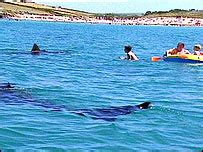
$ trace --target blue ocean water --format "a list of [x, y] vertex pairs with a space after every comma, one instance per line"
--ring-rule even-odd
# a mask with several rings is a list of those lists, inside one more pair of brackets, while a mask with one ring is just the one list
[[[151, 62], [151, 56], [161, 56], [165, 50], [176, 46], [178, 42], [185, 42], [187, 48], [191, 50], [194, 44], [199, 43], [203, 43], [203, 27], [175, 27], [153, 26], [132, 26], [77, 24], [46, 22], [16, 21], [0, 20], [0, 82], [7, 82], [16, 83], [15, 86], [19, 88], [19, 94], [27, 94], [39, 101], [48, 101], [56, 105], [64, 105], [71, 108], [100, 108], [113, 106], [136, 105], [148, 100], [154, 104], [153, 108], [148, 110], [139, 111], [129, 115], [121, 116], [114, 122], [109, 122], [82, 117], [65, 111], [58, 112], [48, 109], [30, 104], [6, 104], [0, 95], [0, 149], [5, 150], [24, 150], [65, 151], [69, 150], [82, 151], [127, 151], [144, 150], [149, 151], [153, 150], [186, 151], [199, 151], [203, 149], [203, 66], [187, 64], [163, 62]], [[123, 46], [128, 44], [132, 45], [136, 53], [141, 60], [138, 62], [133, 62], [120, 60], [119, 57], [124, 55]], [[41, 48], [50, 51], [63, 51], [63, 54], [53, 54], [34, 56], [28, 54], [32, 47], [33, 43], [39, 43]], [[17, 103], [17, 99], [10, 99]]]

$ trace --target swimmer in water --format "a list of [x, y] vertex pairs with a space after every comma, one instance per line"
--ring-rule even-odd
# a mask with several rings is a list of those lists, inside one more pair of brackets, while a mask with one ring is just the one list
[[129, 45], [124, 47], [124, 52], [127, 54], [127, 58], [126, 56], [125, 59], [134, 61], [138, 61], [139, 59], [136, 55], [132, 50], [132, 46]]

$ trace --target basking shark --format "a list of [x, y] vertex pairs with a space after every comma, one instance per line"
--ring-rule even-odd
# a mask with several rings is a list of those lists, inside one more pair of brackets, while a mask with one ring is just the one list
[[[37, 44], [34, 44], [31, 50], [32, 51], [28, 51], [24, 52], [25, 51], [17, 52], [9, 52], [11, 51], [4, 53], [7, 55], [33, 55], [33, 56], [37, 55], [35, 56], [40, 55], [48, 55], [63, 54], [70, 54], [72, 50], [65, 50], [67, 51], [63, 50], [65, 51], [60, 50], [62, 51], [58, 50], [49, 50], [51, 51], [47, 50], [41, 50]], [[14, 50], [16, 50], [15, 48]], [[70, 52], [67, 52], [68, 51]]]
[[53, 51], [41, 50], [37, 44], [35, 42], [32, 48], [31, 53], [33, 55], [47, 54], [58, 54], [65, 53], [62, 51], [58, 52], [60, 51]]
[[122, 106], [105, 108], [101, 108], [83, 109], [71, 109], [64, 105], [58, 105], [48, 101], [44, 101], [40, 100], [40, 101], [34, 98], [28, 93], [15, 88], [12, 84], [8, 83], [9, 84], [1, 84], [0, 87], [0, 100], [6, 104], [9, 105], [19, 105], [29, 104], [35, 106], [44, 108], [48, 110], [55, 111], [67, 111], [84, 117], [88, 117], [94, 119], [99, 119], [107, 121], [115, 121], [119, 116], [123, 115], [127, 115], [139, 110], [148, 109], [152, 106], [150, 102], [145, 102], [141, 104], [132, 106], [130, 105], [126, 106]]
[[82, 116], [89, 117], [93, 119], [100, 119], [108, 121], [114, 121], [116, 120], [118, 116], [131, 114], [132, 113], [136, 111], [144, 109], [148, 109], [152, 106], [150, 102], [145, 102], [143, 103], [138, 105], [132, 106], [120, 106], [116, 107], [102, 108], [86, 109], [78, 109], [78, 110], [73, 113], [75, 113]]

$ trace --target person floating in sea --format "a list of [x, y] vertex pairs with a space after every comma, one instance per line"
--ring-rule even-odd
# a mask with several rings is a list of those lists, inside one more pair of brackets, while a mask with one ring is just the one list
[[124, 52], [128, 55], [123, 59], [129, 60], [136, 61], [140, 60], [139, 59], [136, 55], [132, 50], [132, 46], [129, 45], [124, 47]]
[[193, 55], [194, 54], [195, 55], [199, 55], [197, 56], [203, 55], [203, 52], [201, 52], [202, 46], [200, 44], [196, 44], [193, 49], [194, 51]]
[[171, 49], [167, 51], [167, 56], [168, 54], [171, 55], [177, 55], [188, 54], [192, 54], [187, 50], [185, 48], [185, 44], [181, 42], [179, 44], [178, 42], [177, 48]]
[[44, 54], [56, 54], [65, 53], [63, 51], [59, 51], [61, 52], [57, 51], [53, 52], [53, 51], [50, 52], [45, 50], [41, 50], [37, 44], [35, 42], [32, 48], [31, 53], [33, 55], [39, 55], [43, 53]]

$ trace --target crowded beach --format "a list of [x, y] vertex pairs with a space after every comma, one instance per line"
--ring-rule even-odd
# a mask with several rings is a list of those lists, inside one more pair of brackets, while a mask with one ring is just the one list
[[66, 17], [64, 16], [59, 16], [44, 14], [44, 15], [24, 14], [17, 14], [13, 15], [9, 14], [5, 14], [7, 15], [4, 15], [4, 18], [16, 20], [28, 20], [41, 21], [60, 22], [78, 23], [82, 23], [101, 24], [110, 24], [117, 25], [115, 24], [122, 25], [156, 25], [175, 26], [203, 26], [203, 19], [197, 18], [176, 17], [151, 17], [122, 18], [114, 17], [116, 18], [98, 17], [87, 17], [79, 16], [81, 17], [75, 16]]
[[20, 21], [21, 20], [47, 21], [52, 22], [57, 22], [80, 23], [102, 24], [123, 25], [154, 25], [177, 26], [203, 26], [203, 13], [199, 10], [192, 9], [190, 10], [175, 9], [164, 12], [160, 11], [156, 11], [154, 12], [148, 11], [144, 14], [133, 14], [135, 15], [129, 14], [114, 14], [110, 13], [104, 14], [98, 14], [81, 11], [75, 10], [59, 7], [42, 4], [38, 4], [33, 2], [29, 0], [22, 2], [8, 2], [4, 0], [4, 3], [0, 2], [0, 15], [3, 18]]

